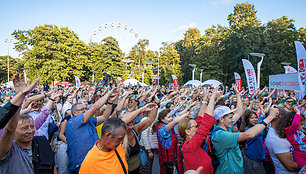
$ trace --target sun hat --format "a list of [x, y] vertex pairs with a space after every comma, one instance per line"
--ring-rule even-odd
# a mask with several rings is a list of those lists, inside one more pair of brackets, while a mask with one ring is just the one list
[[214, 117], [217, 121], [218, 120], [224, 116], [233, 112], [237, 110], [238, 109], [233, 109], [232, 111], [229, 107], [225, 106], [221, 106], [217, 108], [214, 110]]

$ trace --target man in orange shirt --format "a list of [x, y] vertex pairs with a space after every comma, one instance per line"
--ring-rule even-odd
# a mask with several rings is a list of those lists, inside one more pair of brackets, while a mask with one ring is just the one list
[[85, 158], [82, 164], [80, 169], [79, 174], [94, 174], [98, 173], [109, 174], [127, 174], [128, 166], [125, 157], [125, 151], [121, 145], [125, 136], [127, 127], [125, 123], [120, 119], [115, 117], [109, 119], [103, 124], [102, 128], [101, 139], [95, 143], [93, 147], [88, 153]]

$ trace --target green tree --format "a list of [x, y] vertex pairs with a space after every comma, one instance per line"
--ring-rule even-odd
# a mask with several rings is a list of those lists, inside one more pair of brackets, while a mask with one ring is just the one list
[[[217, 26], [213, 26], [205, 31], [205, 34], [201, 37], [198, 40], [194, 45], [195, 45], [195, 65], [196, 63], [198, 69], [203, 69], [203, 81], [210, 79], [224, 80], [223, 79], [224, 75], [222, 69], [222, 68], [225, 64], [223, 61], [223, 57], [222, 52], [224, 49], [222, 45], [221, 44], [223, 40], [226, 36], [228, 29], [219, 25]], [[200, 71], [196, 71], [196, 79], [200, 79]]]
[[[8, 78], [7, 72], [8, 68], [7, 67], [8, 62], [7, 61], [7, 56], [0, 56], [0, 82], [7, 82], [7, 76]], [[10, 55], [9, 58], [9, 68], [10, 72], [9, 70], [10, 75], [9, 76], [11, 81], [13, 77], [16, 72], [21, 70], [18, 63], [18, 59], [12, 58]]]
[[269, 43], [268, 41], [269, 54], [267, 54], [268, 60], [264, 64], [268, 64], [270, 68], [266, 69], [269, 75], [272, 74], [279, 74], [284, 73], [284, 69], [280, 63], [283, 62], [287, 62], [291, 63], [291, 66], [296, 67], [297, 65], [295, 50], [294, 41], [298, 39], [298, 33], [294, 25], [294, 20], [292, 19], [288, 19], [288, 17], [284, 16], [283, 17], [275, 19], [272, 20], [267, 23], [266, 27], [266, 31], [268, 35]]
[[124, 78], [128, 75], [128, 71], [125, 70], [125, 66], [122, 60], [124, 57], [122, 52], [120, 48], [119, 47], [118, 43], [115, 38], [111, 37], [108, 37], [102, 40], [102, 50], [103, 50], [102, 54], [102, 58], [103, 68], [102, 66], [103, 71], [108, 73], [109, 74], [113, 75], [114, 78], [121, 77], [125, 76], [124, 77]]
[[[139, 79], [137, 80], [142, 81], [142, 76], [143, 70], [142, 70], [139, 68], [145, 69], [146, 65], [145, 64], [146, 61], [150, 61], [149, 60], [147, 56], [147, 51], [146, 49], [149, 44], [149, 41], [145, 39], [141, 40], [139, 40], [137, 44], [134, 46], [129, 54], [128, 58], [129, 58], [135, 62], [131, 65], [132, 78]], [[146, 81], [145, 79], [144, 81]]]
[[301, 42], [305, 45], [306, 45], [306, 28], [302, 27], [303, 28], [299, 28], [298, 33], [299, 35], [298, 40]]
[[177, 76], [179, 80], [181, 76], [180, 56], [175, 48], [174, 44], [170, 44], [163, 42], [163, 46], [164, 47], [160, 48], [160, 69], [162, 70], [160, 74], [160, 84], [166, 85], [170, 82], [172, 82], [172, 74]]
[[37, 77], [40, 77], [40, 82], [48, 82], [49, 83], [55, 80], [59, 81], [64, 80], [73, 81], [75, 75], [83, 79], [88, 79], [88, 77], [85, 77], [85, 72], [88, 61], [86, 54], [86, 44], [80, 40], [77, 35], [66, 27], [59, 28], [53, 25], [45, 25], [43, 26], [38, 26], [33, 29], [27, 30], [20, 30], [14, 31], [12, 35], [14, 36], [17, 41], [15, 44], [15, 49], [22, 53], [23, 57], [24, 67], [29, 67], [28, 73], [28, 77], [32, 80]]
[[[223, 67], [223, 72], [225, 76], [224, 80], [225, 84], [229, 84], [234, 83], [234, 77], [233, 73], [237, 72], [245, 79], [242, 61], [240, 60], [244, 59], [249, 58], [249, 53], [258, 52], [267, 54], [268, 50], [266, 47], [267, 43], [267, 37], [264, 32], [264, 28], [259, 20], [256, 15], [257, 11], [255, 10], [254, 5], [246, 3], [241, 3], [243, 4], [238, 4], [234, 7], [234, 11], [228, 17], [230, 27], [230, 31], [228, 36], [223, 40], [224, 48], [224, 54], [223, 61], [228, 65]], [[268, 74], [264, 73], [261, 73], [264, 83], [267, 84], [268, 78]], [[253, 65], [258, 62], [258, 57], [250, 57], [250, 61]], [[244, 80], [242, 80], [243, 84], [246, 84]]]
[[192, 67], [189, 66], [189, 64], [194, 64], [195, 62], [195, 50], [194, 45], [201, 36], [200, 37], [200, 32], [198, 29], [194, 28], [189, 28], [184, 34], [184, 39], [177, 42], [176, 42], [175, 46], [180, 56], [181, 65], [182, 77], [183, 78], [179, 78], [181, 83], [187, 82], [190, 78], [192, 73]]

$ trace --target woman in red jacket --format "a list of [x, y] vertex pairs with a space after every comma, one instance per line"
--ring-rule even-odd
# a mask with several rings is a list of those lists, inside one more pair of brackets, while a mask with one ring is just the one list
[[213, 168], [210, 156], [209, 156], [201, 146], [206, 138], [210, 130], [216, 122], [215, 118], [213, 116], [214, 106], [216, 95], [218, 88], [215, 88], [210, 99], [208, 106], [206, 107], [208, 91], [204, 92], [203, 102], [196, 120], [190, 118], [184, 119], [180, 122], [178, 126], [178, 130], [180, 135], [185, 141], [182, 147], [182, 150], [184, 158], [184, 162], [186, 170], [195, 170], [202, 166], [203, 168], [202, 173], [213, 174]]
[[178, 138], [176, 134], [173, 129], [176, 124], [181, 120], [186, 117], [188, 113], [183, 112], [173, 119], [169, 109], [163, 109], [159, 114], [157, 122], [153, 124], [153, 129], [156, 133], [157, 131], [158, 145], [159, 162], [160, 166], [160, 174], [173, 174], [175, 170], [176, 172], [177, 170], [178, 174], [183, 174], [183, 167], [180, 147], [178, 145]]

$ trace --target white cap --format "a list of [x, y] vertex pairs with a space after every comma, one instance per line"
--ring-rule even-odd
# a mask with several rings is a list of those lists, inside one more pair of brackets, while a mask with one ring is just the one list
[[217, 108], [214, 110], [214, 117], [217, 121], [218, 120], [224, 116], [233, 112], [237, 110], [238, 109], [233, 109], [232, 111], [229, 107], [223, 106], [221, 106]]

